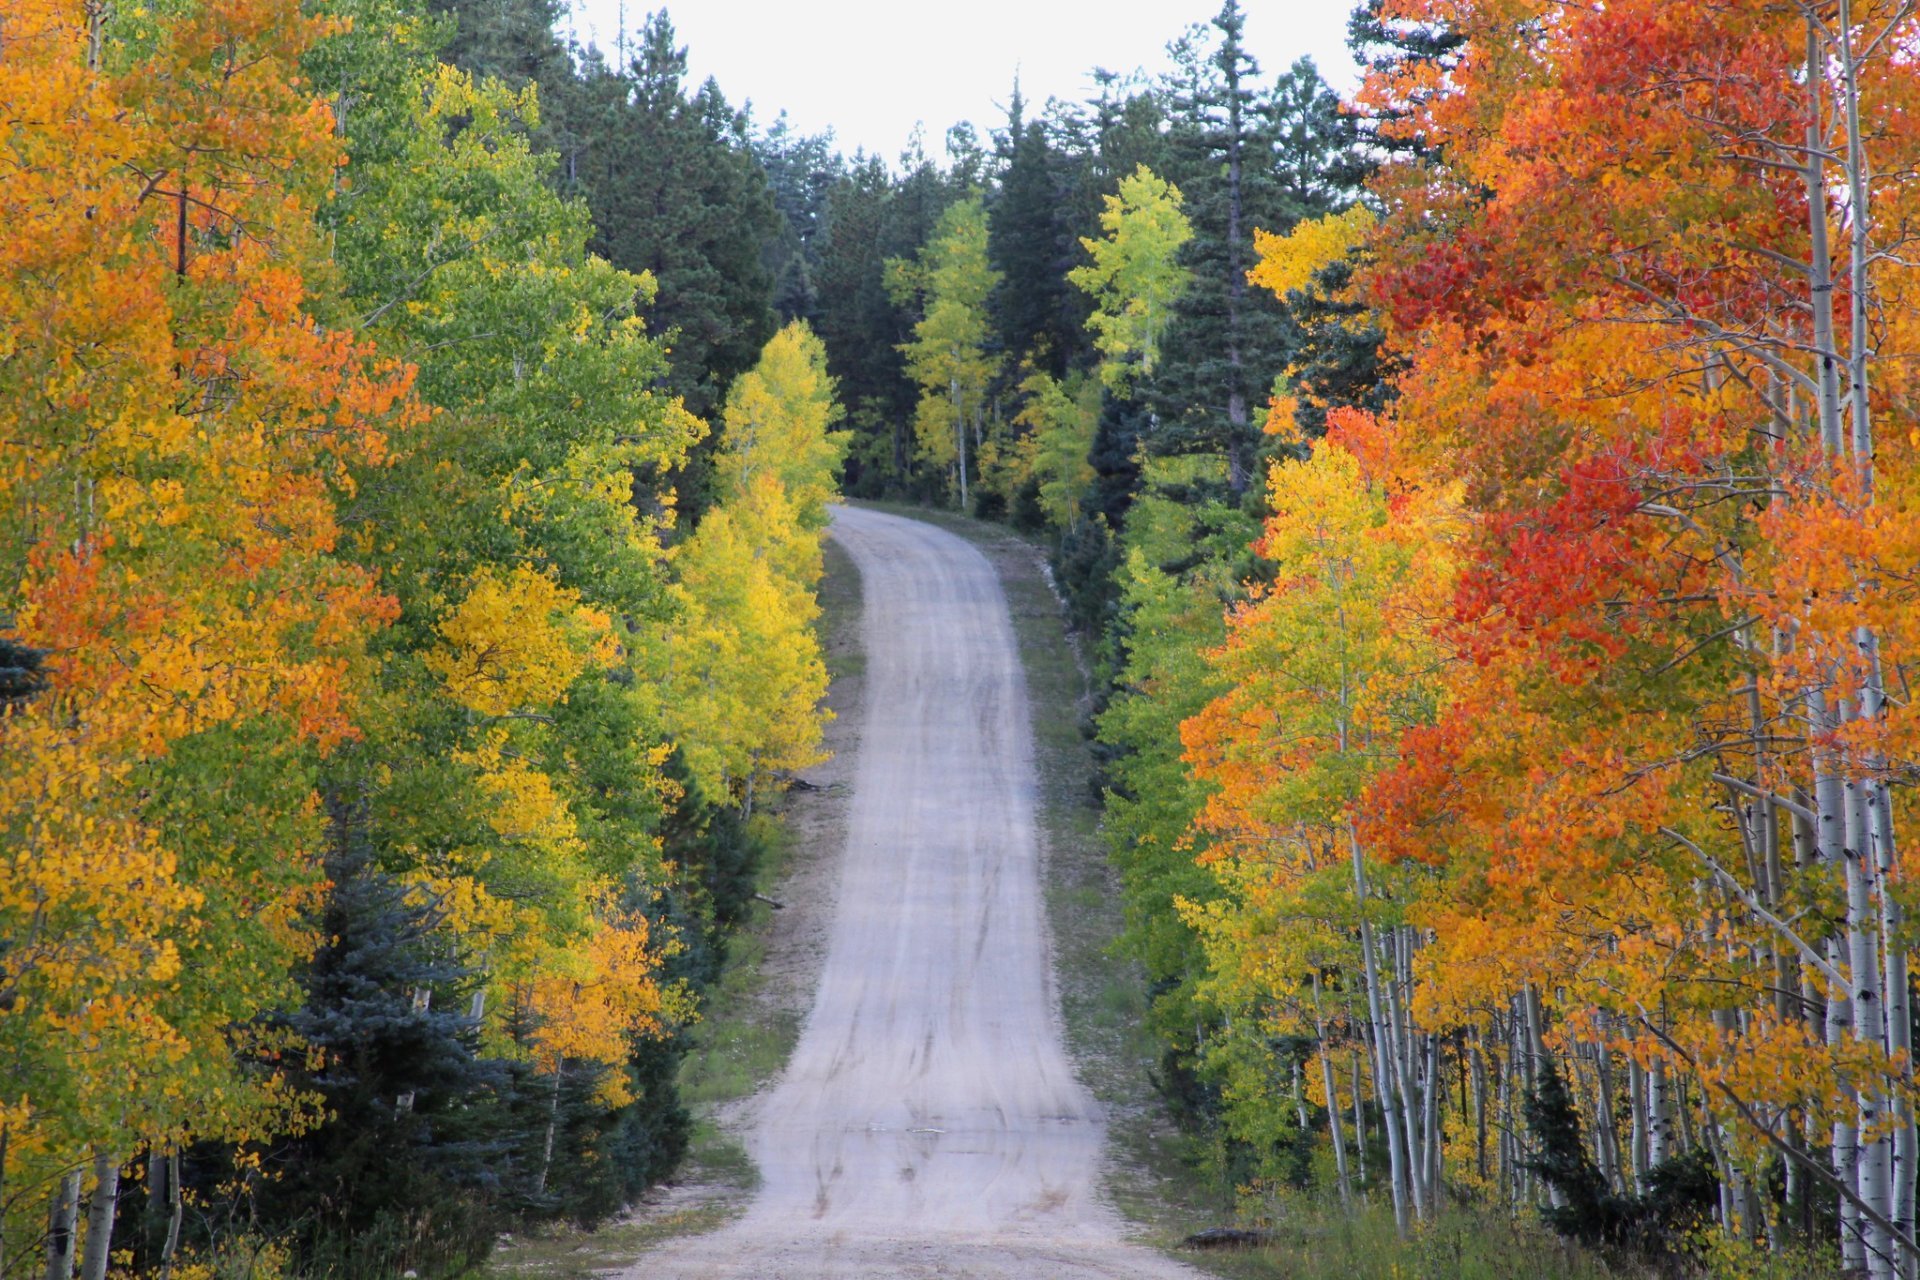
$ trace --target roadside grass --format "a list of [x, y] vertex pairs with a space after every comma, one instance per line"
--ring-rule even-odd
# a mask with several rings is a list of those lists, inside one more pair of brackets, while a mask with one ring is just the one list
[[1195, 1251], [1179, 1248], [1184, 1237], [1208, 1227], [1235, 1225], [1243, 1205], [1234, 1189], [1208, 1173], [1203, 1143], [1175, 1127], [1151, 1084], [1161, 1047], [1147, 1027], [1148, 1001], [1143, 972], [1115, 951], [1123, 924], [1118, 887], [1106, 857], [1089, 727], [1092, 693], [1052, 585], [1043, 548], [1007, 528], [954, 513], [883, 502], [860, 502], [860, 506], [926, 521], [965, 537], [986, 554], [1000, 574], [1026, 672], [1042, 804], [1049, 916], [1066, 1036], [1083, 1081], [1108, 1113], [1110, 1154], [1105, 1191], [1143, 1242], [1201, 1271], [1235, 1280], [1590, 1280], [1651, 1274], [1612, 1266], [1536, 1225], [1499, 1212], [1453, 1209], [1402, 1239], [1389, 1207], [1374, 1201], [1350, 1211], [1316, 1197], [1295, 1196], [1264, 1206], [1275, 1231], [1270, 1245], [1243, 1251]]
[[698, 1202], [642, 1218], [623, 1218], [592, 1231], [564, 1228], [503, 1242], [481, 1272], [485, 1276], [536, 1276], [546, 1280], [584, 1280], [629, 1267], [649, 1249], [674, 1237], [704, 1233], [722, 1227], [738, 1210], [731, 1203], [717, 1199]]
[[[727, 961], [717, 982], [706, 992], [700, 1021], [678, 1072], [679, 1097], [694, 1115], [687, 1155], [663, 1197], [589, 1231], [563, 1224], [503, 1241], [480, 1272], [485, 1277], [539, 1277], [543, 1280], [580, 1280], [626, 1269], [652, 1249], [672, 1239], [715, 1231], [740, 1215], [760, 1182], [760, 1173], [743, 1143], [720, 1120], [726, 1111], [768, 1086], [784, 1067], [798, 1039], [806, 1007], [777, 997], [766, 967], [774, 907], [758, 899], [729, 940]], [[858, 680], [866, 668], [860, 641], [861, 579], [853, 560], [830, 539], [824, 545], [826, 573], [817, 592], [821, 611], [818, 628], [830, 680]], [[777, 812], [753, 820], [764, 855], [757, 879], [762, 886], [779, 886], [793, 869], [794, 833]]]
[[[781, 1069], [798, 1037], [802, 1013], [763, 998], [764, 970], [773, 909], [767, 902], [755, 900], [748, 915], [728, 941], [728, 957], [717, 982], [706, 992], [699, 1025], [694, 1029], [692, 1046], [681, 1064], [678, 1079], [681, 1100], [698, 1115], [706, 1115], [724, 1105], [752, 1095]], [[758, 879], [762, 885], [777, 885], [785, 876], [793, 858], [791, 834], [778, 818], [757, 816], [751, 822], [763, 854]]]
[[816, 628], [821, 638], [830, 682], [865, 676], [867, 660], [861, 640], [861, 623], [864, 597], [860, 573], [850, 555], [829, 537], [822, 542], [826, 572], [816, 596], [822, 612]]

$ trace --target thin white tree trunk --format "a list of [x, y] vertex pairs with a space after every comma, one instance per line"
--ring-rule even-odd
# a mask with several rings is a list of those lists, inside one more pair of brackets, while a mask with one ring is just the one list
[[1350, 1204], [1351, 1192], [1347, 1157], [1342, 1139], [1339, 1098], [1326, 1033], [1321, 1004], [1320, 976], [1316, 968], [1310, 977], [1314, 1005], [1316, 1038], [1326, 1100], [1329, 1134], [1335, 1160], [1338, 1188], [1343, 1206]]
[[45, 1280], [71, 1280], [75, 1263], [78, 1227], [78, 1208], [83, 1174], [77, 1169], [68, 1173], [57, 1182], [50, 1208], [46, 1247]]
[[1352, 1057], [1352, 1102], [1355, 1139], [1356, 1168], [1358, 1185], [1364, 1188], [1368, 1181], [1366, 1152], [1367, 1134], [1363, 1105], [1363, 1088], [1362, 1071], [1359, 1051], [1355, 1050]]
[[103, 1152], [96, 1155], [94, 1163], [95, 1184], [89, 1203], [86, 1234], [80, 1272], [80, 1280], [106, 1280], [117, 1207], [120, 1172], [118, 1158]]
[[1669, 1159], [1671, 1136], [1666, 1066], [1664, 1058], [1655, 1058], [1645, 1075], [1645, 1108], [1646, 1158], [1649, 1171]]
[[549, 1115], [545, 1131], [541, 1161], [534, 1188], [534, 1196], [543, 1195], [551, 1166], [556, 1134], [564, 1068], [564, 1060], [557, 1061], [550, 1099]]
[[1647, 1158], [1649, 1134], [1646, 1104], [1646, 1073], [1636, 1060], [1629, 1059], [1630, 1157], [1631, 1172], [1635, 1189], [1643, 1194], [1649, 1189], [1646, 1177], [1649, 1165]]
[[1394, 972], [1393, 979], [1385, 984], [1388, 1021], [1389, 1068], [1393, 1074], [1393, 1086], [1398, 1098], [1397, 1109], [1405, 1146], [1407, 1182], [1414, 1216], [1423, 1221], [1427, 1215], [1424, 1182], [1425, 1165], [1422, 1138], [1422, 1116], [1413, 1074], [1411, 1038], [1402, 1002], [1399, 997], [1400, 985], [1402, 927], [1395, 926], [1387, 935], [1390, 945], [1389, 960]]
[[166, 1162], [166, 1173], [168, 1184], [168, 1224], [161, 1256], [161, 1280], [171, 1280], [178, 1248], [184, 1206], [182, 1190], [179, 1152], [176, 1148], [169, 1152]]

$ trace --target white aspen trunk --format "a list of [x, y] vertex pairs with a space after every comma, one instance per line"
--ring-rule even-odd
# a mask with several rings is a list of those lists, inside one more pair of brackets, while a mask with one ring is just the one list
[[1321, 1008], [1320, 974], [1315, 970], [1311, 976], [1317, 1046], [1326, 1099], [1329, 1135], [1335, 1160], [1338, 1189], [1343, 1206], [1349, 1205], [1351, 1197], [1348, 1163], [1342, 1138], [1339, 1100], [1331, 1057], [1327, 1044], [1325, 1026]]
[[1837, 454], [1843, 449], [1837, 352], [1834, 338], [1833, 278], [1828, 226], [1829, 201], [1825, 168], [1825, 63], [1818, 22], [1810, 15], [1807, 34], [1807, 57], [1809, 112], [1806, 140], [1807, 152], [1803, 173], [1809, 207], [1810, 254], [1808, 277], [1816, 367], [1816, 403], [1821, 440], [1827, 449]]
[[[1527, 1045], [1529, 1086], [1537, 1096], [1540, 1083], [1540, 1075], [1549, 1065], [1544, 1038], [1544, 1016], [1537, 988], [1529, 983], [1523, 990], [1522, 997]], [[1549, 1182], [1547, 1188], [1549, 1203], [1555, 1208], [1565, 1208], [1566, 1198], [1564, 1191], [1556, 1184]], [[1570, 1079], [1568, 1083], [1570, 1089], [1574, 1081]]]
[[1692, 1130], [1692, 1111], [1689, 1095], [1689, 1078], [1684, 1074], [1670, 1082], [1671, 1110], [1678, 1122], [1679, 1140], [1674, 1154], [1684, 1155], [1694, 1151], [1700, 1144]]
[[1537, 1175], [1525, 1159], [1528, 1153], [1523, 1114], [1525, 1090], [1529, 1087], [1528, 1065], [1531, 1057], [1524, 1025], [1525, 1021], [1521, 998], [1517, 996], [1510, 1000], [1507, 1032], [1509, 1081], [1506, 1122], [1510, 1132], [1517, 1190], [1516, 1203], [1530, 1205], [1536, 1202]]
[[1351, 1055], [1352, 1102], [1355, 1137], [1356, 1170], [1358, 1185], [1363, 1188], [1367, 1185], [1368, 1179], [1366, 1155], [1367, 1132], [1363, 1104], [1363, 1081], [1360, 1052], [1356, 1049]]
[[1473, 1118], [1475, 1129], [1475, 1145], [1476, 1173], [1481, 1182], [1485, 1182], [1489, 1176], [1487, 1145], [1487, 1073], [1485, 1060], [1480, 1043], [1480, 1032], [1476, 1028], [1475, 1041], [1469, 1057], [1472, 1089]]
[[[1784, 1183], [1782, 1219], [1784, 1225], [1807, 1192], [1803, 1185], [1804, 1177], [1798, 1160], [1790, 1158], [1783, 1161]], [[1796, 1145], [1799, 1125], [1790, 1111], [1784, 1118], [1783, 1131], [1785, 1140]], [[1785, 1232], [1776, 1232], [1773, 1242], [1776, 1251], [1783, 1246]]]
[[80, 1280], [106, 1280], [117, 1207], [120, 1172], [118, 1158], [105, 1152], [96, 1154], [94, 1162], [95, 1186], [89, 1202], [86, 1233], [80, 1271]]
[[[1809, 206], [1810, 251], [1809, 294], [1821, 441], [1831, 456], [1843, 456], [1849, 443], [1841, 429], [1836, 346], [1832, 298], [1833, 276], [1827, 226], [1830, 210], [1825, 154], [1828, 140], [1825, 93], [1826, 58], [1819, 15], [1809, 11], [1807, 18], [1807, 74], [1809, 107], [1806, 156], [1803, 172]], [[1818, 861], [1830, 870], [1844, 869], [1847, 884], [1849, 958], [1857, 957], [1859, 938], [1857, 871], [1845, 848], [1843, 782], [1825, 753], [1817, 749], [1814, 755]], [[1842, 1183], [1859, 1190], [1864, 1182], [1881, 1193], [1869, 1204], [1886, 1204], [1887, 1188], [1877, 1187], [1879, 1159], [1871, 1153], [1862, 1166], [1855, 1127], [1836, 1117], [1832, 1133], [1832, 1164]], [[1870, 1266], [1859, 1213], [1843, 1196], [1839, 1205], [1843, 1265], [1853, 1270]], [[1866, 432], [1863, 329], [1849, 363], [1849, 388], [1857, 432]], [[1839, 1044], [1855, 1020], [1849, 992], [1829, 991], [1826, 1024], [1828, 1044]], [[1815, 689], [1809, 699], [1813, 733], [1821, 737], [1838, 725], [1828, 718], [1825, 690]], [[1842, 73], [1850, 82], [1853, 71], [1849, 6], [1842, 0], [1840, 23]], [[1860, 174], [1856, 117], [1849, 120], [1849, 183]], [[1865, 285], [1865, 256], [1857, 252], [1865, 238], [1855, 241], [1856, 257], [1850, 265], [1856, 286]], [[1843, 83], [1843, 93], [1853, 107], [1856, 85]], [[1830, 943], [1829, 962], [1839, 961], [1838, 947]], [[1865, 233], [1858, 210], [1852, 210], [1858, 232]], [[1862, 1116], [1873, 1105], [1861, 1097]], [[1862, 977], [1856, 969], [1852, 979], [1857, 990]], [[1870, 438], [1862, 457], [1870, 457]]]
[[1649, 1171], [1669, 1159], [1671, 1135], [1665, 1059], [1656, 1058], [1646, 1073], [1646, 1158]]
[[1599, 1145], [1601, 1168], [1610, 1188], [1616, 1192], [1624, 1191], [1625, 1185], [1620, 1165], [1617, 1128], [1613, 1103], [1614, 1083], [1612, 1055], [1604, 1042], [1595, 1046], [1597, 1087], [1596, 1102], [1596, 1124], [1602, 1139]]
[[75, 1262], [78, 1226], [78, 1209], [82, 1176], [78, 1169], [63, 1176], [56, 1185], [50, 1208], [46, 1247], [45, 1280], [71, 1280]]
[[1841, 114], [1846, 136], [1846, 172], [1848, 184], [1850, 343], [1848, 353], [1852, 450], [1871, 494], [1873, 444], [1869, 408], [1869, 334], [1868, 321], [1871, 249], [1870, 179], [1860, 118], [1859, 69], [1852, 38], [1852, 0], [1838, 0], [1837, 27], [1843, 108]]
[[[1838, 0], [1837, 25], [1848, 189], [1851, 443], [1854, 462], [1869, 503], [1874, 489], [1874, 441], [1870, 408], [1870, 308], [1872, 247], [1871, 173], [1861, 124], [1859, 62], [1854, 50], [1852, 0]], [[1854, 970], [1856, 1036], [1877, 1038], [1881, 1048], [1904, 1059], [1911, 1040], [1905, 953], [1897, 938], [1901, 915], [1887, 879], [1896, 866], [1893, 821], [1883, 785], [1871, 777], [1861, 784], [1863, 843], [1856, 846], [1857, 860], [1878, 901], [1870, 954], [1855, 957], [1868, 971]], [[1882, 1088], [1874, 1101], [1873, 1122], [1895, 1121], [1891, 1129], [1862, 1150], [1859, 1194], [1907, 1237], [1912, 1237], [1915, 1148], [1914, 1130], [1904, 1102], [1895, 1109], [1890, 1088]], [[1885, 701], [1875, 636], [1863, 626], [1854, 635], [1867, 673], [1860, 711], [1867, 720], [1882, 717]], [[1869, 1257], [1872, 1275], [1912, 1274], [1920, 1260], [1910, 1254], [1899, 1258]], [[1892, 1235], [1875, 1227], [1869, 1253], [1892, 1253]], [[1868, 1009], [1863, 983], [1869, 975], [1882, 996]], [[1884, 1242], [1885, 1250], [1874, 1250], [1875, 1239]], [[1848, 913], [1853, 914], [1852, 885]], [[1902, 1068], [1911, 1079], [1911, 1063]]]
[[1513, 1060], [1510, 1051], [1504, 1059], [1496, 1061], [1499, 1078], [1496, 1101], [1499, 1124], [1497, 1145], [1499, 1181], [1509, 1207], [1517, 1206], [1521, 1199], [1517, 1176], [1517, 1166], [1513, 1148], [1514, 1138], [1511, 1121], [1511, 1080], [1513, 1069]]
[[[1371, 1053], [1376, 1099], [1380, 1109], [1382, 1131], [1388, 1151], [1390, 1188], [1397, 1225], [1403, 1233], [1411, 1224], [1411, 1203], [1407, 1154], [1398, 1109], [1401, 1102], [1390, 1062], [1391, 1049], [1385, 1019], [1376, 1003], [1367, 1025], [1367, 1037]], [[1363, 925], [1363, 945], [1369, 953], [1370, 989], [1377, 981], [1377, 958], [1373, 957], [1370, 930]]]
[[555, 1141], [564, 1067], [564, 1059], [557, 1062], [550, 1099], [549, 1115], [545, 1131], [541, 1161], [533, 1192], [536, 1197], [544, 1193], [545, 1184], [549, 1175]]
[[1383, 1012], [1379, 966], [1373, 931], [1367, 916], [1367, 882], [1362, 851], [1352, 824], [1348, 823], [1348, 834], [1355, 888], [1355, 901], [1360, 920], [1363, 966], [1369, 1010], [1369, 1033], [1375, 1065], [1376, 1096], [1379, 1101], [1388, 1149], [1392, 1195], [1397, 1227], [1403, 1234], [1408, 1228], [1408, 1167], [1396, 1107], [1394, 1082], [1388, 1059], [1390, 1044]]
[[1397, 997], [1400, 987], [1402, 927], [1397, 926], [1388, 932], [1393, 948], [1390, 957], [1395, 979], [1386, 984], [1385, 994], [1388, 1009], [1390, 1069], [1394, 1072], [1400, 1122], [1404, 1129], [1407, 1179], [1415, 1217], [1424, 1221], [1427, 1215], [1424, 1175], [1425, 1168], [1422, 1117], [1414, 1075], [1411, 1040], [1402, 1001]]
[[1438, 1192], [1441, 1184], [1443, 1149], [1440, 1125], [1440, 1101], [1443, 1091], [1440, 1080], [1439, 1043], [1436, 1037], [1422, 1036], [1426, 1043], [1426, 1066], [1423, 1083], [1425, 1200], [1431, 1214], [1438, 1213], [1439, 1199]]
[[179, 1153], [177, 1148], [169, 1152], [166, 1163], [166, 1174], [168, 1182], [168, 1203], [169, 1209], [168, 1224], [161, 1256], [161, 1280], [171, 1280], [177, 1253], [183, 1217], [183, 1201]]
[[[956, 448], [962, 512], [966, 511], [968, 504], [968, 489], [967, 452], [965, 417], [957, 373], [949, 382], [954, 414], [954, 435]], [[958, 351], [956, 347], [951, 353], [957, 365]]]
[[1703, 1131], [1707, 1136], [1706, 1145], [1713, 1160], [1718, 1186], [1716, 1214], [1723, 1234], [1733, 1238], [1738, 1232], [1738, 1190], [1737, 1186], [1738, 1174], [1728, 1160], [1713, 1123], [1709, 1122], [1703, 1125]]
[[[1868, 860], [1868, 810], [1862, 786], [1850, 780], [1845, 786], [1847, 846], [1845, 853], [1849, 965], [1852, 984], [1853, 1029], [1855, 1040], [1882, 1050], [1885, 1046], [1885, 1030], [1879, 982], [1882, 971], [1874, 872]], [[1870, 1080], [1856, 1090], [1858, 1106], [1856, 1173], [1856, 1191], [1863, 1202], [1885, 1217], [1892, 1218], [1892, 1154], [1890, 1137], [1880, 1130], [1889, 1102]], [[1871, 1280], [1894, 1280], [1893, 1240], [1884, 1228], [1868, 1219], [1862, 1222], [1867, 1268]]]
[[[1887, 788], [1875, 781], [1868, 810], [1881, 889], [1882, 933], [1884, 952], [1885, 1031], [1887, 1052], [1904, 1063], [1903, 1080], [1910, 1087], [1913, 1077], [1909, 962], [1905, 947], [1899, 944], [1905, 912], [1892, 892], [1891, 877], [1898, 860]], [[1920, 1178], [1920, 1132], [1903, 1093], [1895, 1092], [1892, 1144], [1891, 1198], [1887, 1215], [1903, 1236], [1914, 1236], [1916, 1183]], [[1906, 1274], [1920, 1273], [1920, 1259], [1907, 1259]]]
[[1327, 1095], [1329, 1136], [1335, 1160], [1338, 1189], [1344, 1207], [1351, 1203], [1351, 1189], [1349, 1164], [1343, 1139], [1339, 1098], [1331, 1059], [1323, 1045], [1320, 1054], [1323, 1083]]
[[1635, 1189], [1643, 1195], [1648, 1189], [1646, 1175], [1649, 1166], [1647, 1156], [1649, 1130], [1646, 1107], [1646, 1074], [1637, 1061], [1629, 1058], [1630, 1152], [1631, 1172]]

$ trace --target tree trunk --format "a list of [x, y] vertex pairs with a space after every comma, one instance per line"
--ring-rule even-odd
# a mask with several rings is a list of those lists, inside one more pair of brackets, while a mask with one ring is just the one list
[[534, 1187], [534, 1196], [543, 1195], [550, 1170], [555, 1142], [565, 1060], [556, 1061], [556, 1066], [550, 1098], [549, 1114], [545, 1131], [541, 1160]]
[[[1350, 1204], [1351, 1195], [1347, 1157], [1342, 1139], [1339, 1101], [1321, 1007], [1319, 974], [1317, 970], [1311, 974], [1318, 1052], [1327, 1104], [1329, 1135], [1335, 1159], [1338, 1188], [1343, 1206]], [[4, 1153], [4, 1146], [0, 1144], [0, 1154]]]
[[167, 1228], [161, 1256], [161, 1280], [171, 1280], [183, 1218], [183, 1201], [179, 1151], [175, 1149], [169, 1152], [166, 1163], [169, 1212]]
[[78, 1209], [82, 1175], [76, 1168], [57, 1182], [50, 1209], [46, 1248], [45, 1280], [72, 1280], [78, 1223]]
[[95, 1185], [89, 1204], [86, 1235], [79, 1280], [105, 1280], [110, 1260], [112, 1239], [116, 1215], [120, 1170], [117, 1158], [107, 1153], [96, 1154], [94, 1163]]
[[1348, 832], [1355, 886], [1355, 899], [1360, 918], [1361, 939], [1369, 1013], [1369, 1035], [1375, 1063], [1376, 1096], [1379, 1100], [1388, 1148], [1392, 1196], [1397, 1227], [1404, 1233], [1408, 1228], [1408, 1165], [1401, 1122], [1396, 1110], [1394, 1073], [1389, 1061], [1390, 1047], [1386, 1019], [1383, 1014], [1379, 967], [1372, 927], [1366, 915], [1367, 899], [1365, 867], [1357, 835], [1350, 822]]
[[1649, 1171], [1669, 1159], [1671, 1134], [1666, 1069], [1665, 1060], [1657, 1057], [1645, 1075], [1645, 1104], [1646, 1160]]

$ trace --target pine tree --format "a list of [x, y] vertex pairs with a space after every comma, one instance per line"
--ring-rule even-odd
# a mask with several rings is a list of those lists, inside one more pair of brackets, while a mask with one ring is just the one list
[[1077, 341], [1067, 324], [1070, 314], [1063, 261], [1068, 240], [1062, 221], [1055, 161], [1043, 123], [1025, 118], [1025, 103], [1016, 80], [1010, 101], [1007, 130], [998, 139], [999, 174], [996, 194], [989, 206], [989, 257], [1002, 279], [992, 299], [997, 345], [1012, 363], [1029, 359], [1037, 369], [1059, 377]]
[[848, 409], [853, 438], [844, 479], [848, 493], [876, 497], [905, 483], [908, 470], [907, 428], [914, 397], [898, 347], [908, 330], [885, 285], [885, 262], [888, 254], [882, 242], [894, 213], [896, 195], [891, 175], [878, 157], [858, 156], [828, 196], [825, 230], [820, 235], [820, 264], [817, 279], [817, 327], [828, 353], [829, 367]]
[[1259, 67], [1244, 46], [1245, 19], [1236, 0], [1229, 0], [1212, 24], [1219, 42], [1210, 52], [1190, 38], [1175, 47], [1182, 69], [1174, 93], [1174, 141], [1179, 163], [1169, 175], [1183, 190], [1195, 233], [1184, 256], [1195, 280], [1166, 339], [1167, 359], [1151, 400], [1159, 417], [1151, 445], [1157, 453], [1212, 452], [1227, 458], [1226, 484], [1231, 494], [1244, 495], [1253, 479], [1264, 414], [1256, 412], [1272, 393], [1275, 378], [1288, 362], [1283, 312], [1278, 300], [1247, 287], [1255, 229], [1284, 233], [1302, 218], [1329, 212], [1348, 194], [1328, 177], [1348, 148], [1346, 132], [1338, 125], [1337, 103], [1309, 62], [1298, 63], [1265, 92], [1258, 83]]
[[675, 359], [666, 384], [702, 417], [717, 409], [729, 381], [750, 365], [773, 330], [772, 283], [761, 250], [778, 232], [778, 219], [765, 178], [747, 148], [744, 122], [710, 81], [688, 96], [686, 56], [664, 11], [650, 16], [639, 35], [631, 63], [616, 74], [625, 99], [613, 102], [605, 117], [592, 119], [580, 180], [597, 228], [592, 248], [622, 269], [653, 274], [660, 291], [648, 318], [651, 329], [667, 337]]
[[259, 1186], [258, 1208], [270, 1223], [293, 1225], [303, 1234], [307, 1256], [348, 1256], [401, 1269], [442, 1270], [451, 1262], [478, 1260], [499, 1223], [481, 1195], [500, 1178], [504, 1150], [492, 1110], [509, 1077], [503, 1066], [480, 1057], [478, 1020], [469, 1014], [475, 977], [452, 956], [433, 903], [377, 867], [364, 806], [336, 796], [330, 803], [329, 889], [314, 930], [323, 941], [301, 976], [303, 1002], [283, 1023], [319, 1060], [297, 1082], [324, 1100], [327, 1122], [273, 1148], [277, 1176]]
[[784, 322], [799, 319], [815, 320], [818, 313], [818, 282], [831, 195], [847, 172], [846, 162], [835, 148], [832, 132], [805, 136], [794, 129], [783, 110], [770, 128], [753, 136], [751, 151], [767, 177], [770, 194], [781, 219], [779, 231], [766, 250], [773, 287], [773, 305]]

